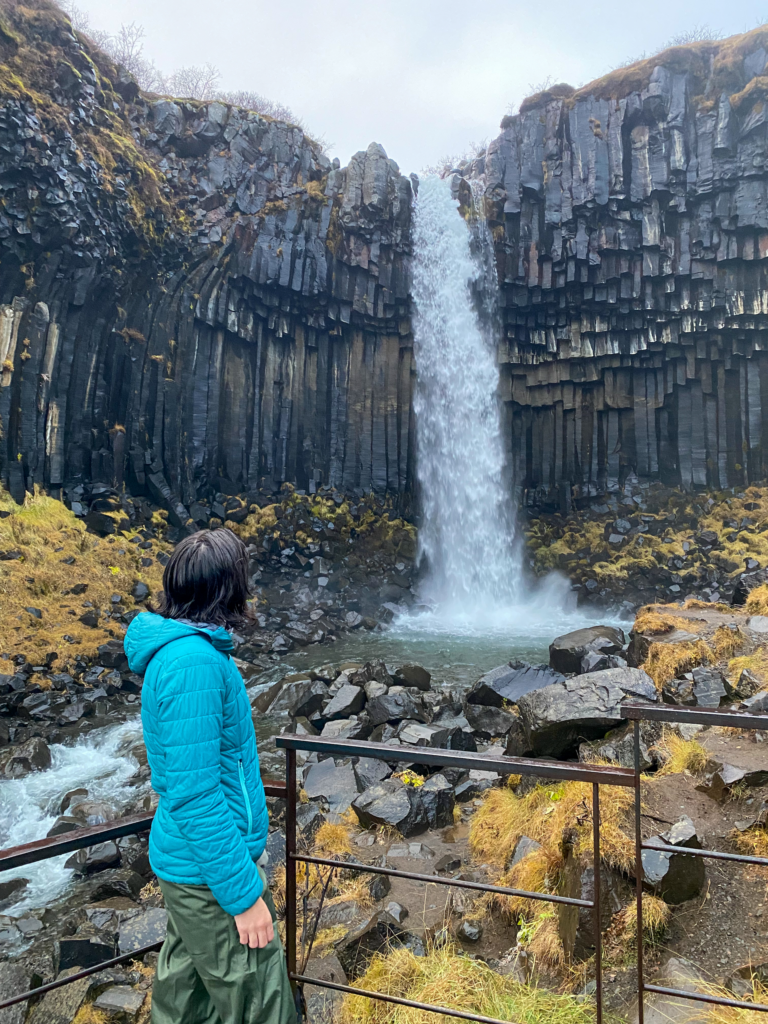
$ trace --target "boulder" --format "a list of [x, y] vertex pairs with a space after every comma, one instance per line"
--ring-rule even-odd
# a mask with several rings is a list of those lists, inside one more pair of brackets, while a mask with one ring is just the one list
[[348, 677], [351, 684], [365, 687], [366, 682], [377, 681], [388, 686], [392, 684], [393, 680], [388, 671], [383, 661], [376, 662], [367, 662], [362, 667], [350, 669]]
[[316, 803], [311, 802], [307, 803], [299, 803], [296, 808], [296, 819], [297, 827], [306, 838], [310, 842], [314, 837], [322, 824], [326, 821], [325, 817], [318, 807]]
[[453, 824], [453, 812], [455, 801], [453, 788], [444, 775], [438, 773], [430, 777], [417, 791], [428, 826], [434, 829], [440, 829]]
[[352, 806], [362, 826], [366, 828], [376, 825], [386, 825], [394, 828], [406, 837], [425, 830], [427, 823], [423, 804], [418, 795], [418, 791], [413, 787], [404, 785], [399, 779], [390, 778], [370, 788], [355, 798]]
[[427, 724], [406, 720], [404, 720], [398, 730], [397, 735], [401, 743], [424, 747], [446, 748], [452, 731], [441, 725]]
[[387, 693], [389, 688], [387, 684], [382, 683], [376, 680], [373, 680], [365, 683], [364, 689], [367, 700], [372, 700]]
[[426, 717], [423, 706], [409, 693], [405, 691], [395, 692], [389, 692], [368, 702], [366, 709], [373, 727], [389, 722], [407, 719], [425, 723]]
[[[30, 969], [17, 962], [0, 962], [0, 998], [12, 998], [29, 990], [39, 983]], [[23, 1024], [27, 1014], [28, 1003], [24, 1002], [0, 1011], [0, 1024]]]
[[390, 901], [384, 909], [384, 913], [398, 925], [402, 924], [404, 920], [408, 917], [409, 911], [400, 904], [394, 901]]
[[468, 725], [480, 739], [500, 738], [507, 735], [518, 723], [518, 716], [495, 706], [467, 703], [465, 714]]
[[467, 703], [501, 708], [505, 702], [515, 703], [527, 693], [564, 681], [564, 676], [546, 666], [532, 666], [517, 662], [512, 662], [507, 665], [500, 666], [483, 675], [467, 694]]
[[164, 940], [167, 926], [167, 911], [163, 908], [151, 907], [138, 910], [125, 915], [121, 915], [118, 937], [118, 942], [120, 954], [128, 953], [143, 946]]
[[657, 695], [652, 679], [642, 670], [633, 668], [618, 668], [577, 676], [526, 694], [517, 703], [525, 730], [528, 748], [533, 754], [560, 757], [572, 753], [581, 741], [599, 738], [622, 720], [621, 704], [628, 697], [656, 701]]
[[761, 786], [768, 782], [768, 771], [762, 770], [751, 771], [733, 765], [714, 762], [710, 763], [709, 770], [700, 783], [696, 786], [697, 790], [704, 793], [718, 801], [722, 801], [728, 797], [733, 787], [738, 786], [744, 786], [748, 787]]
[[427, 670], [420, 666], [412, 664], [406, 664], [397, 669], [395, 673], [395, 679], [398, 683], [407, 687], [414, 687], [424, 691], [430, 690], [431, 684], [431, 675]]
[[355, 685], [346, 684], [341, 686], [335, 694], [325, 706], [322, 711], [323, 716], [326, 720], [347, 719], [361, 711], [366, 700], [363, 688]]
[[708, 707], [718, 707], [728, 699], [728, 693], [724, 677], [718, 670], [705, 666], [700, 666], [692, 670], [693, 682], [693, 695], [697, 706]]
[[[7, 880], [0, 880], [0, 908], [10, 905], [18, 900], [22, 892], [29, 884], [28, 879], [24, 878], [14, 878]], [[2, 1017], [0, 1011], [0, 1024], [2, 1024]]]
[[94, 1007], [106, 1013], [111, 1017], [122, 1019], [134, 1018], [143, 1005], [147, 993], [126, 985], [115, 985], [108, 988], [98, 996], [94, 1002]]
[[[645, 850], [642, 854], [644, 885], [669, 904], [677, 905], [695, 897], [702, 891], [706, 880], [705, 860], [699, 857], [687, 856], [683, 852], [675, 853]], [[684, 816], [666, 832], [658, 836], [662, 841], [683, 851], [687, 847], [695, 849], [702, 849], [702, 845], [696, 833], [695, 827], [690, 817]]]
[[403, 933], [397, 925], [383, 913], [379, 912], [353, 930], [334, 948], [349, 982], [353, 982], [365, 972], [374, 955], [391, 947], [402, 945], [400, 940]]
[[281, 689], [268, 709], [270, 714], [275, 713], [286, 712], [292, 717], [308, 717], [322, 708], [329, 696], [328, 688], [323, 682], [306, 678], [292, 681], [285, 684]]
[[508, 864], [508, 868], [512, 868], [530, 854], [535, 852], [541, 849], [541, 844], [527, 836], [521, 836], [517, 842], [512, 856]]
[[357, 781], [359, 790], [362, 792], [387, 778], [392, 774], [392, 770], [385, 761], [375, 758], [359, 758], [354, 766], [354, 771]]
[[344, 719], [339, 719], [328, 722], [324, 725], [321, 734], [322, 738], [343, 740], [366, 739], [371, 735], [372, 727], [368, 716], [364, 710], [359, 715]]
[[619, 654], [625, 643], [624, 632], [611, 626], [598, 625], [577, 630], [556, 638], [550, 646], [549, 651], [551, 668], [560, 673], [578, 673], [582, 671], [582, 659], [589, 653], [596, 653], [600, 655], [612, 655]]
[[481, 940], [483, 933], [483, 927], [478, 921], [474, 920], [465, 919], [460, 922], [455, 935], [462, 942], [474, 944]]
[[57, 966], [57, 973], [74, 968], [82, 969], [93, 966], [117, 956], [116, 945], [101, 938], [93, 936], [82, 937], [75, 935], [62, 938], [56, 942], [55, 951]]
[[[579, 760], [584, 763], [606, 761], [628, 768], [634, 768], [634, 728], [631, 723], [612, 730], [601, 740], [590, 743], [584, 743], [579, 746]], [[645, 771], [656, 766], [658, 760], [653, 746], [660, 740], [663, 729], [661, 723], [649, 722], [640, 722], [640, 769]]]
[[303, 788], [310, 800], [321, 799], [327, 804], [331, 812], [340, 814], [347, 810], [360, 792], [352, 763], [341, 764], [337, 766], [333, 758], [327, 758], [314, 764], [307, 766], [304, 776]]
[[[93, 982], [90, 976], [68, 984], [45, 994], [41, 1000], [35, 1005], [27, 1019], [27, 1024], [69, 1024], [76, 1018], [81, 1007]], [[74, 973], [71, 970], [60, 968], [58, 976]]]
[[425, 860], [432, 859], [435, 855], [433, 850], [421, 842], [415, 843], [396, 843], [390, 846], [386, 856], [388, 861], [400, 859]]
[[114, 841], [109, 841], [76, 851], [65, 863], [65, 868], [73, 869], [80, 874], [86, 875], [95, 873], [108, 868], [117, 867], [121, 861], [121, 853]]
[[51, 768], [51, 754], [47, 743], [41, 737], [34, 737], [24, 743], [7, 751], [2, 756], [4, 774], [10, 778], [19, 778], [36, 771], [43, 771]]

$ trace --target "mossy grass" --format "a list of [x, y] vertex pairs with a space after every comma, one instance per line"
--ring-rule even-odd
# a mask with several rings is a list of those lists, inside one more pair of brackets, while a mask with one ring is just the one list
[[[557, 994], [532, 986], [523, 985], [494, 971], [482, 960], [470, 958], [449, 944], [439, 948], [429, 947], [426, 956], [417, 957], [408, 949], [396, 949], [375, 956], [365, 974], [355, 982], [357, 987], [413, 1000], [526, 1024], [591, 1024], [596, 1019], [593, 1003], [565, 994]], [[347, 996], [342, 1006], [341, 1024], [432, 1024], [434, 1020], [449, 1022], [452, 1018], [356, 996]]]
[[686, 740], [670, 729], [665, 729], [661, 739], [657, 745], [657, 749], [663, 759], [663, 764], [659, 771], [658, 775], [668, 775], [686, 773], [696, 775], [703, 772], [709, 760], [709, 755], [705, 748], [695, 739]]
[[663, 635], [678, 630], [690, 633], [695, 633], [701, 630], [703, 624], [695, 620], [668, 613], [658, 606], [647, 606], [639, 610], [632, 630], [647, 636]]
[[[0, 489], [0, 510], [11, 513], [0, 520], [0, 552], [17, 553], [22, 557], [0, 561], [0, 589], [3, 595], [3, 615], [0, 624], [0, 653], [24, 654], [32, 664], [44, 664], [48, 653], [56, 653], [55, 667], [60, 672], [73, 665], [78, 655], [93, 660], [99, 645], [123, 633], [108, 619], [101, 618], [95, 628], [79, 623], [86, 602], [103, 611], [112, 610], [112, 596], [119, 593], [121, 606], [129, 610], [137, 606], [130, 594], [135, 582], [145, 582], [153, 594], [161, 590], [163, 568], [154, 558], [151, 567], [141, 566], [141, 557], [170, 551], [172, 546], [160, 540], [150, 553], [129, 542], [138, 534], [132, 527], [111, 537], [100, 537], [88, 532], [84, 523], [61, 502], [38, 491], [19, 506]], [[119, 526], [123, 513], [108, 513]], [[25, 609], [32, 607], [43, 613], [40, 618]], [[71, 594], [74, 587], [85, 587], [81, 594]]]

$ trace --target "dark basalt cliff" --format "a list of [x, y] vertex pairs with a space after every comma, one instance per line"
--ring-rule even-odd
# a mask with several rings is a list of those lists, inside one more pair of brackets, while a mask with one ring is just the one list
[[[342, 169], [297, 128], [229, 105], [145, 96], [47, 0], [3, 0], [0, 51], [0, 474], [17, 498], [37, 484], [52, 488], [99, 482], [152, 496], [186, 519], [185, 505], [213, 491], [275, 490], [286, 480], [308, 490], [322, 484], [408, 496], [413, 485], [412, 342], [409, 306], [411, 183], [374, 143]], [[768, 476], [768, 363], [762, 353], [768, 320], [768, 246], [766, 29], [728, 40], [676, 48], [574, 92], [563, 86], [527, 100], [482, 157], [453, 178], [458, 195], [467, 194], [469, 176], [483, 177], [501, 287], [504, 330], [500, 354], [510, 453], [517, 483], [533, 502], [564, 503], [600, 492], [631, 473], [685, 486], [727, 487]]]
[[172, 509], [204, 492], [278, 488], [286, 480], [310, 490], [317, 484], [406, 493], [410, 479], [411, 361], [407, 259], [412, 185], [375, 143], [340, 170], [297, 128], [224, 104], [146, 97], [84, 38], [73, 36], [66, 16], [43, 0], [28, 7], [9, 5], [1, 36], [0, 181], [0, 399], [2, 474], [17, 497], [36, 483], [50, 487], [96, 481], [151, 494]]
[[510, 450], [518, 481], [533, 499], [593, 495], [632, 472], [672, 485], [729, 487], [768, 477], [768, 261], [768, 122], [767, 29], [722, 41], [690, 44], [607, 76], [576, 93], [565, 85], [527, 100], [518, 116], [505, 119], [502, 132], [473, 171], [485, 174], [488, 215], [494, 228], [505, 328], [500, 354], [509, 419]]

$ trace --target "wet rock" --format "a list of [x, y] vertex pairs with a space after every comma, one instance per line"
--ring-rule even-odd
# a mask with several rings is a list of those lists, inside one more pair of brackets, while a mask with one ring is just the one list
[[[0, 880], [0, 907], [8, 906], [20, 898], [21, 894], [27, 887], [29, 883], [27, 878], [15, 878], [8, 880]], [[0, 1024], [2, 1024], [2, 1018], [0, 1015]]]
[[[25, 992], [40, 984], [41, 980], [30, 969], [19, 963], [13, 962], [0, 962], [0, 998], [12, 998]], [[0, 1011], [0, 1024], [23, 1024], [27, 1014], [28, 1003], [26, 1001]]]
[[628, 697], [654, 701], [658, 698], [655, 687], [649, 676], [641, 669], [623, 668], [581, 675], [524, 695], [518, 702], [521, 720], [524, 726], [529, 750], [534, 754], [560, 757], [576, 749], [580, 741], [598, 738], [622, 720], [621, 704]]
[[99, 664], [107, 668], [122, 671], [128, 671], [128, 662], [124, 650], [122, 641], [115, 639], [99, 646], [98, 651]]
[[51, 838], [83, 827], [82, 822], [70, 816], [62, 815], [55, 822], [47, 834], [47, 838]]
[[504, 702], [517, 703], [521, 697], [527, 693], [564, 681], [564, 676], [546, 666], [531, 666], [516, 662], [500, 666], [483, 675], [467, 695], [467, 703], [501, 708]]
[[405, 691], [393, 693], [389, 692], [368, 702], [366, 709], [373, 727], [386, 723], [407, 719], [422, 722], [427, 721], [423, 706], [415, 700], [411, 694]]
[[34, 737], [23, 744], [13, 748], [0, 755], [3, 765], [4, 774], [9, 778], [20, 778], [35, 771], [45, 771], [51, 767], [51, 754], [47, 743], [42, 738]]
[[152, 907], [139, 910], [135, 913], [121, 915], [118, 937], [119, 950], [121, 954], [164, 940], [167, 926], [167, 911], [163, 908]]
[[92, 893], [92, 900], [96, 902], [116, 897], [122, 897], [134, 900], [137, 899], [144, 885], [144, 881], [140, 875], [129, 868], [120, 868], [116, 869], [108, 869], [99, 873], [97, 877], [97, 884]]
[[702, 845], [696, 833], [695, 827], [690, 817], [684, 816], [670, 829], [659, 837], [664, 842], [679, 849], [681, 852], [643, 851], [642, 858], [644, 873], [644, 884], [667, 903], [674, 905], [682, 903], [698, 895], [703, 889], [706, 879], [705, 863], [703, 858], [687, 856], [683, 852], [685, 848], [702, 849]]
[[600, 655], [614, 655], [620, 653], [625, 643], [625, 638], [622, 631], [613, 627], [600, 625], [577, 630], [559, 637], [554, 640], [549, 649], [551, 668], [560, 673], [578, 673], [582, 671], [582, 660], [588, 653], [596, 653]]
[[370, 788], [354, 799], [352, 806], [363, 828], [369, 828], [375, 825], [385, 825], [395, 828], [404, 836], [410, 836], [426, 829], [427, 823], [422, 802], [418, 799], [417, 792], [413, 787], [406, 786], [398, 779], [391, 778]]
[[402, 685], [409, 687], [414, 687], [424, 691], [430, 690], [431, 684], [431, 674], [425, 669], [420, 666], [411, 664], [407, 664], [402, 666], [395, 671], [395, 680]]
[[107, 943], [103, 938], [89, 937], [68, 936], [56, 941], [55, 952], [58, 973], [74, 968], [83, 969], [100, 963], [115, 957], [117, 953], [116, 943]]
[[418, 787], [417, 793], [423, 808], [423, 812], [429, 827], [435, 829], [443, 828], [453, 824], [453, 811], [455, 800], [453, 788], [443, 774], [435, 774], [426, 780], [422, 786]]
[[392, 771], [388, 764], [384, 761], [376, 758], [359, 758], [354, 767], [354, 771], [357, 781], [359, 790], [362, 792], [371, 787], [383, 781], [391, 775]]
[[[361, 687], [349, 684], [341, 686], [337, 692], [325, 706], [322, 712], [324, 718], [329, 720], [340, 719], [347, 719], [361, 711], [365, 703], [365, 693]], [[316, 683], [312, 685], [324, 685]]]
[[401, 939], [402, 931], [382, 913], [377, 913], [349, 933], [334, 949], [349, 981], [353, 982], [365, 972], [373, 956], [393, 945], [402, 945]]
[[329, 739], [367, 739], [371, 734], [372, 728], [369, 717], [364, 710], [360, 715], [345, 719], [331, 721], [325, 724], [321, 732], [321, 737]]
[[333, 758], [327, 758], [317, 763], [310, 765], [305, 772], [303, 787], [310, 800], [321, 799], [327, 803], [332, 812], [339, 813], [346, 811], [358, 793], [358, 785], [353, 766], [348, 763], [337, 766]]
[[[45, 994], [42, 999], [33, 1009], [26, 1024], [69, 1024], [74, 1020], [85, 1000], [92, 983], [92, 978], [86, 977]], [[57, 977], [61, 977], [74, 972], [70, 969], [60, 968]]]
[[305, 678], [286, 683], [279, 692], [268, 709], [269, 714], [286, 712], [292, 717], [308, 717], [320, 710], [328, 699], [329, 693], [327, 686], [322, 681]]
[[470, 728], [482, 739], [498, 738], [506, 736], [519, 722], [518, 716], [495, 706], [473, 704], [467, 703], [465, 714]]
[[448, 744], [451, 730], [441, 725], [427, 724], [405, 720], [397, 730], [397, 735], [401, 743], [424, 747], [445, 748]]
[[91, 800], [81, 800], [70, 807], [69, 814], [79, 822], [81, 827], [101, 825], [114, 820], [117, 816], [117, 811], [113, 806], [105, 801]]
[[118, 866], [121, 860], [121, 854], [116, 843], [111, 840], [91, 847], [76, 851], [65, 863], [65, 867], [74, 870], [80, 874], [87, 875]]
[[388, 685], [375, 680], [365, 683], [364, 689], [367, 700], [372, 700], [387, 693], [388, 691]]
[[132, 1018], [136, 1015], [143, 1005], [147, 993], [125, 985], [116, 985], [108, 988], [98, 996], [94, 1002], [95, 1008], [113, 1016], [124, 1019]]
[[351, 670], [349, 673], [349, 682], [355, 685], [364, 687], [367, 682], [376, 681], [389, 686], [394, 682], [387, 669], [383, 661], [365, 663], [361, 668]]

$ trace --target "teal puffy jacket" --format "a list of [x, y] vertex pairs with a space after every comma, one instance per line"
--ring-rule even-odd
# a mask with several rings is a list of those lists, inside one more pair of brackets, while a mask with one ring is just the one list
[[229, 655], [233, 644], [225, 628], [210, 631], [150, 613], [141, 613], [131, 622], [125, 637], [125, 649], [132, 671], [145, 674], [142, 696], [142, 722], [153, 787], [160, 799], [151, 831], [149, 851], [151, 865], [157, 876], [169, 882], [207, 885], [223, 909], [233, 916], [251, 908], [264, 890], [255, 862], [264, 851], [268, 829], [268, 817], [249, 702], [241, 675]]

